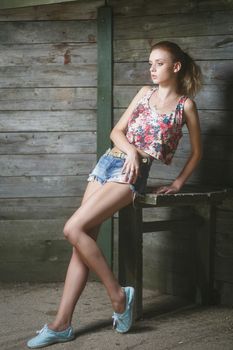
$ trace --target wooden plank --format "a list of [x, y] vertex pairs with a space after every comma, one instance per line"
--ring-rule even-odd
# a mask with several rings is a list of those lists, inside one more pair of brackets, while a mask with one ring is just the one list
[[[1, 84], [2, 88], [14, 87], [18, 87], [22, 86], [27, 87], [61, 87], [65, 86], [74, 87], [79, 86], [96, 87], [96, 65], [89, 66], [91, 65], [67, 66], [69, 65], [63, 66], [59, 65], [52, 68], [48, 66], [42, 67], [19, 67], [15, 68], [9, 67], [0, 68], [0, 73], [2, 77]], [[17, 75], [17, 80], [14, 79]]]
[[0, 154], [30, 154], [53, 153], [94, 153], [96, 150], [96, 132], [48, 132], [25, 133], [21, 133], [0, 133], [0, 143], [1, 145]]
[[16, 8], [21, 7], [34, 6], [58, 3], [63, 2], [74, 1], [76, 0], [20, 0], [20, 2], [17, 0], [2, 0], [1, 3], [0, 7], [1, 9]]
[[131, 62], [148, 61], [151, 46], [158, 41], [165, 40], [173, 41], [182, 47], [183, 50], [188, 52], [195, 60], [201, 60], [232, 59], [232, 52], [233, 40], [231, 36], [227, 35], [218, 35], [196, 36], [191, 36], [185, 37], [161, 37], [149, 40], [144, 38], [140, 39], [134, 39], [114, 40], [114, 62]]
[[[132, 85], [137, 84], [150, 85], [151, 81], [148, 62], [136, 62], [132, 63], [115, 63], [114, 68], [114, 85]], [[230, 78], [233, 73], [232, 64], [232, 60], [225, 60], [221, 60], [201, 61], [197, 61], [197, 63], [200, 67], [203, 73], [204, 84], [226, 84]]]
[[143, 233], [153, 232], [162, 231], [166, 231], [174, 229], [187, 229], [191, 225], [195, 225], [197, 221], [198, 220], [194, 218], [186, 221], [184, 220], [160, 220], [145, 222], [143, 224]]
[[[105, 151], [105, 150], [111, 146], [109, 135], [112, 128], [112, 99], [113, 101], [112, 92], [113, 94], [112, 70], [112, 8], [108, 6], [104, 6], [99, 8], [98, 9], [98, 19], [97, 23], [98, 41], [98, 70], [97, 75], [98, 79], [97, 96], [97, 157], [99, 158]], [[98, 239], [98, 241], [110, 266], [113, 267], [113, 220], [110, 218], [101, 225], [100, 233]]]
[[31, 281], [29, 282], [44, 283], [56, 282], [60, 281], [63, 282], [65, 278], [68, 263], [70, 256], [70, 254], [65, 261], [63, 260], [58, 262], [56, 261], [48, 261], [44, 262], [42, 259], [39, 263], [38, 261], [29, 263], [26, 261], [19, 263], [12, 262], [8, 261], [6, 262], [2, 262], [0, 266], [0, 270], [1, 282], [7, 283], [26, 282]]
[[25, 89], [20, 88], [14, 89], [15, 88], [3, 89], [0, 88], [0, 97], [1, 111], [10, 110], [10, 111], [14, 110], [18, 111], [19, 110], [40, 110], [64, 110], [89, 109], [96, 109], [96, 88], [66, 88], [62, 88], [23, 88]]
[[[233, 92], [233, 84], [225, 85], [203, 85], [202, 89], [195, 99], [197, 104], [198, 108], [202, 109], [221, 110], [227, 110], [225, 109], [231, 110], [233, 109], [232, 100], [227, 96], [231, 96]], [[133, 86], [130, 85], [126, 86], [114, 86], [114, 108], [127, 108], [132, 99], [140, 89], [142, 85], [135, 85]]]
[[230, 189], [212, 190], [211, 192], [207, 190], [205, 191], [196, 192], [188, 190], [186, 193], [184, 187], [184, 191], [174, 194], [166, 194], [168, 195], [160, 194], [153, 194], [149, 193], [144, 196], [139, 196], [137, 200], [137, 204], [148, 204], [156, 206], [169, 206], [173, 204], [180, 205], [192, 205], [195, 203], [211, 203], [218, 202], [230, 195], [232, 196], [232, 190]]
[[0, 72], [1, 78], [0, 82], [2, 88], [12, 88], [10, 87], [19, 88], [23, 85], [25, 88], [32, 87], [32, 88], [39, 87], [66, 87], [64, 86], [73, 87], [96, 87], [97, 83], [96, 69], [96, 65], [85, 65], [61, 64], [59, 65], [53, 65], [52, 67], [48, 65], [42, 66], [32, 66], [0, 67]]
[[[25, 66], [25, 70], [27, 66], [33, 66], [36, 70], [36, 66], [47, 66], [51, 68], [55, 67], [58, 65], [64, 65], [65, 63], [74, 66], [87, 64], [89, 66], [97, 63], [97, 43], [68, 43], [46, 44], [4, 44], [0, 43], [0, 66], [4, 67]], [[69, 59], [67, 62], [67, 57]]]
[[178, 273], [174, 271], [168, 271], [161, 266], [150, 266], [146, 260], [144, 261], [145, 268], [145, 272], [143, 278], [143, 285], [152, 290], [157, 291], [158, 294], [169, 294], [178, 296], [183, 297], [191, 302], [193, 299], [193, 277], [190, 273]]
[[0, 220], [1, 236], [1, 240], [3, 245], [7, 245], [10, 241], [19, 243], [20, 241], [23, 242], [42, 241], [47, 242], [48, 245], [54, 240], [58, 241], [59, 240], [65, 241], [63, 233], [63, 229], [66, 219], [64, 218], [33, 220], [29, 218], [25, 220]]
[[96, 42], [96, 20], [86, 20], [84, 21], [32, 21], [26, 22], [28, 21], [17, 23], [19, 22], [0, 22], [0, 42], [3, 44], [31, 44], [40, 43], [38, 44], [47, 43], [56, 43], [71, 42], [75, 43], [82, 42], [91, 43]]
[[163, 19], [161, 22], [161, 16], [157, 15], [147, 16], [141, 15], [137, 17], [115, 17], [114, 26], [115, 39], [125, 39], [127, 34], [127, 39], [151, 39], [156, 40], [161, 37], [174, 37], [183, 36], [187, 36], [219, 35], [223, 34], [226, 35], [232, 34], [233, 30], [231, 25], [232, 21], [232, 10], [229, 11], [209, 12], [210, 11], [197, 13], [188, 13], [184, 16], [183, 14], [176, 14], [175, 16], [171, 14], [163, 15]]
[[[8, 198], [0, 199], [0, 216], [2, 223], [8, 221], [8, 231], [11, 226], [13, 231], [17, 231], [16, 227], [19, 220], [22, 223], [23, 220], [48, 219], [58, 219], [62, 220], [71, 216], [78, 207], [80, 206], [82, 197], [80, 196], [75, 196], [73, 197], [69, 197], [39, 198]], [[6, 232], [5, 229], [1, 229], [1, 235], [3, 231]]]
[[96, 8], [104, 4], [104, 0], [98, 0], [86, 1], [76, 0], [76, 1], [57, 4], [47, 5], [43, 5], [24, 8], [8, 9], [0, 10], [0, 21], [24, 21], [29, 20], [33, 21], [42, 20], [80, 20], [95, 19], [97, 15]]
[[220, 301], [221, 305], [224, 305], [232, 307], [233, 305], [232, 297], [233, 293], [233, 283], [229, 283], [224, 281], [218, 281], [217, 286], [218, 291], [220, 296]]
[[185, 231], [187, 239], [182, 239], [180, 234], [180, 230], [173, 230], [173, 232], [166, 231], [160, 232], [156, 232], [151, 234], [147, 234], [143, 236], [143, 244], [146, 248], [145, 255], [143, 259], [146, 263], [148, 267], [151, 265], [151, 269], [155, 268], [157, 270], [166, 271], [167, 274], [173, 272], [183, 274], [191, 274], [192, 269], [192, 265], [196, 263], [192, 259], [192, 254], [193, 248], [191, 245], [191, 230]]
[[[229, 187], [232, 187], [233, 171], [233, 166], [232, 162], [227, 161], [219, 160], [218, 161], [214, 160], [203, 159], [190, 178], [189, 177], [188, 183], [193, 183], [207, 185], [219, 186], [221, 183], [224, 187], [227, 183]], [[148, 184], [153, 186], [166, 183], [167, 184], [174, 180], [178, 175], [184, 166], [187, 159], [174, 157], [172, 164], [168, 166], [156, 161], [152, 165], [150, 176]], [[222, 169], [226, 169], [223, 174]]]
[[[230, 150], [231, 150], [230, 144], [231, 146], [232, 135], [202, 135], [203, 153], [203, 159], [212, 160], [227, 160], [232, 161], [233, 159], [233, 155]], [[190, 147], [189, 136], [188, 134], [184, 134], [179, 144], [179, 148], [177, 151], [176, 155], [179, 157], [184, 157], [189, 155], [190, 153]]]
[[233, 258], [232, 254], [230, 255], [226, 255], [222, 256], [218, 254], [216, 254], [215, 261], [216, 270], [215, 273], [215, 279], [218, 281], [222, 281], [230, 283], [233, 283], [233, 274], [232, 270], [233, 262]]
[[41, 131], [46, 132], [52, 131], [61, 132], [65, 132], [69, 131], [73, 132], [82, 131], [96, 131], [96, 111], [92, 110], [71, 110], [69, 111], [10, 111], [0, 112], [0, 124], [1, 132], [37, 132]]
[[113, 7], [115, 16], [129, 17], [138, 16], [142, 13], [146, 16], [156, 15], [177, 14], [197, 13], [201, 11], [209, 11], [210, 9], [213, 11], [220, 11], [229, 10], [233, 9], [232, 1], [218, 0], [208, 0], [197, 2], [190, 0], [186, 1], [180, 0], [178, 4], [176, 0], [166, 0], [162, 2], [154, 2], [154, 0], [146, 0], [148, 1], [140, 0], [136, 0], [128, 2], [127, 3], [123, 0], [110, 0], [109, 4], [110, 3]]
[[[29, 270], [32, 269], [31, 262], [34, 266], [34, 264], [44, 262], [51, 262], [55, 263], [62, 262], [67, 266], [67, 262], [71, 255], [72, 248], [67, 241], [63, 240], [52, 240], [54, 241], [47, 240], [43, 241], [43, 240], [32, 239], [28, 241], [24, 241], [22, 236], [21, 239], [17, 242], [10, 243], [8, 239], [8, 244], [2, 244], [0, 250], [0, 263], [8, 261], [10, 256], [12, 257], [10, 263], [21, 264], [27, 261]], [[19, 241], [20, 243], [20, 251], [19, 248]], [[12, 254], [9, 254], [11, 250]], [[15, 239], [12, 237], [13, 241]]]
[[87, 176], [42, 176], [32, 177], [34, 176], [26, 177], [0, 177], [0, 198], [17, 198], [35, 197], [39, 198], [46, 197], [79, 196], [82, 195], [87, 184]]
[[[226, 238], [233, 243], [233, 234], [232, 230], [233, 226], [233, 203], [231, 203], [231, 207], [229, 207], [224, 210], [217, 209], [217, 215], [216, 230], [219, 235], [225, 235]], [[229, 201], [233, 202], [233, 198], [230, 198]]]
[[48, 154], [46, 155], [11, 155], [9, 158], [9, 155], [0, 155], [0, 172], [1, 176], [53, 176], [84, 175], [88, 175], [94, 165], [96, 161], [96, 154], [68, 154]]

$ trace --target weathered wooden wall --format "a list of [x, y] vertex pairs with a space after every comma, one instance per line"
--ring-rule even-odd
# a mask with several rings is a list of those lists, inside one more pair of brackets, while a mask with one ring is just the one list
[[[0, 170], [0, 230], [1, 234], [0, 253], [0, 270], [1, 280], [9, 281], [16, 280], [47, 281], [63, 279], [71, 248], [62, 238], [62, 228], [65, 220], [78, 205], [86, 182], [86, 177], [96, 158], [96, 51], [97, 47], [96, 32], [96, 9], [105, 3], [100, 0], [83, 1], [79, 2], [0, 11], [0, 123], [1, 127]], [[151, 45], [159, 40], [171, 40], [177, 42], [195, 58], [202, 68], [205, 80], [203, 89], [196, 98], [200, 115], [204, 148], [204, 158], [189, 182], [216, 185], [233, 185], [232, 110], [232, 83], [233, 73], [232, 64], [233, 30], [232, 23], [233, 5], [232, 1], [165, 0], [161, 2], [149, 0], [108, 0], [114, 11], [114, 113], [116, 122], [142, 84], [150, 84], [147, 61]], [[191, 249], [189, 232], [163, 232], [146, 236], [144, 242], [144, 266], [145, 286], [156, 288], [161, 292], [185, 294], [189, 291], [191, 275], [189, 253]], [[232, 225], [233, 203], [227, 200], [217, 211], [216, 285], [220, 293], [222, 303], [232, 303], [233, 287], [233, 244]], [[184, 130], [184, 136], [172, 166], [153, 165], [149, 184], [169, 182], [176, 176], [183, 165], [189, 151], [187, 130]], [[147, 210], [145, 214], [148, 219], [188, 216], [193, 213], [164, 208], [155, 212]]]
[[80, 202], [87, 176], [96, 159], [96, 120], [97, 36], [96, 19], [97, 7], [103, 5], [104, 1], [95, 0], [88, 2], [70, 3], [0, 11], [0, 170], [0, 281], [24, 280], [33, 281], [44, 281], [63, 280], [72, 247], [63, 239], [62, 229], [66, 218], [70, 216]]
[[[204, 85], [202, 90], [196, 98], [201, 121], [204, 155], [200, 165], [191, 178], [189, 183], [198, 183], [210, 185], [233, 186], [233, 148], [232, 144], [233, 128], [232, 102], [233, 84], [233, 29], [232, 25], [233, 1], [187, 1], [167, 0], [160, 2], [150, 0], [122, 1], [111, 0], [110, 4], [114, 6], [114, 20], [115, 24], [114, 39], [114, 90], [114, 112], [116, 121], [142, 84], [151, 84], [148, 68], [148, 57], [151, 45], [159, 40], [170, 40], [179, 44], [183, 49], [188, 51], [202, 68], [204, 79]], [[144, 285], [156, 288], [161, 292], [171, 292], [175, 294], [189, 294], [192, 277], [190, 255], [192, 248], [191, 243], [191, 232], [163, 232], [148, 234], [144, 237]], [[233, 303], [232, 295], [233, 289], [233, 227], [232, 223], [233, 203], [228, 201], [217, 210], [217, 242], [215, 255], [216, 271], [216, 287], [219, 291], [222, 303]], [[184, 136], [171, 166], [161, 165], [155, 162], [151, 172], [149, 184], [168, 183], [176, 177], [184, 164], [189, 151], [188, 130], [184, 128]], [[173, 217], [174, 218], [191, 215], [188, 211], [161, 208], [157, 211], [145, 210], [145, 215], [148, 219]]]

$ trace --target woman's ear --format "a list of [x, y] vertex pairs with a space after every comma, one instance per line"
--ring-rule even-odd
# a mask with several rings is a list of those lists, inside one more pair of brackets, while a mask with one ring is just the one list
[[179, 72], [181, 68], [181, 62], [177, 61], [179, 62], [175, 62], [174, 65], [173, 69], [175, 73]]

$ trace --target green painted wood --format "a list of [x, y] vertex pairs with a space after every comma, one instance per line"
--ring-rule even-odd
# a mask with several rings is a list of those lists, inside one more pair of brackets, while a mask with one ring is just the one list
[[[105, 151], [105, 150], [111, 146], [109, 135], [112, 128], [112, 110], [113, 106], [112, 99], [112, 25], [112, 7], [104, 6], [98, 9], [97, 23], [98, 51], [97, 57], [98, 57], [97, 88], [97, 153], [98, 159]], [[112, 218], [103, 223], [98, 240], [98, 242], [111, 268], [113, 264], [113, 227]]]
[[18, 8], [32, 6], [44, 5], [51, 4], [61, 3], [73, 1], [78, 1], [76, 0], [19, 0], [2, 0], [0, 3], [0, 9]]

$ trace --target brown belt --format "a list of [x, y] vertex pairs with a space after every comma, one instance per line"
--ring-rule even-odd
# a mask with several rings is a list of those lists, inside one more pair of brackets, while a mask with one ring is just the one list
[[[105, 153], [106, 155], [110, 155], [115, 157], [125, 159], [127, 156], [124, 152], [120, 151], [115, 151], [109, 148]], [[141, 157], [142, 164], [143, 163], [149, 163], [151, 160], [149, 156], [147, 157]]]

